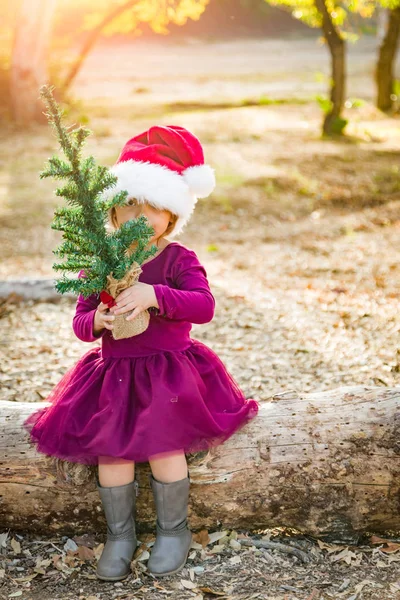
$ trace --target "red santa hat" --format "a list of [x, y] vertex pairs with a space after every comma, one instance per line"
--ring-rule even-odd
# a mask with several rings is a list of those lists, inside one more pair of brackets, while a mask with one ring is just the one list
[[216, 184], [214, 170], [204, 162], [204, 153], [199, 139], [182, 126], [154, 126], [141, 134], [130, 139], [124, 146], [116, 163], [110, 170], [118, 179], [116, 185], [105, 191], [104, 197], [109, 198], [119, 191], [126, 190], [130, 197], [134, 197], [141, 203], [146, 202], [161, 210], [165, 209], [178, 216], [178, 220], [170, 237], [178, 234], [190, 218], [198, 198], [207, 197], [213, 190]]

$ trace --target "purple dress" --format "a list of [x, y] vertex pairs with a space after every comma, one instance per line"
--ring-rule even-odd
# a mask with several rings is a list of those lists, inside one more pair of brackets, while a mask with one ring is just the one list
[[215, 300], [210, 290], [206, 272], [194, 252], [178, 242], [170, 242], [160, 254], [143, 265], [139, 281], [153, 285], [160, 309], [150, 308], [150, 324], [145, 332], [130, 338], [115, 341], [110, 330], [104, 329], [97, 339], [93, 334], [94, 317], [100, 298], [95, 294], [85, 299], [79, 294], [72, 326], [77, 338], [90, 343], [101, 338], [102, 346], [93, 347], [64, 375], [46, 399], [51, 405], [31, 414], [23, 424], [39, 452], [72, 462], [95, 465], [99, 456], [143, 462], [160, 453], [172, 454], [182, 451], [189, 453], [205, 450], [222, 443], [258, 413], [259, 403], [252, 399], [247, 400], [219, 357], [203, 343], [190, 337], [191, 324], [209, 323], [214, 316]]

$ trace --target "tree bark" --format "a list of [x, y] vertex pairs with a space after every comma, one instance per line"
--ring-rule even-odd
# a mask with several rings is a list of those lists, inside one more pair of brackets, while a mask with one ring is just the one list
[[386, 112], [393, 108], [394, 80], [394, 66], [398, 46], [400, 30], [400, 7], [388, 11], [387, 28], [379, 48], [378, 59], [375, 72], [375, 79], [377, 87], [377, 98], [376, 102], [379, 109]]
[[332, 105], [331, 110], [326, 114], [323, 125], [323, 132], [328, 135], [341, 132], [341, 127], [338, 131], [338, 120], [341, 119], [341, 114], [344, 106], [346, 81], [346, 45], [338, 30], [333, 23], [326, 5], [325, 0], [315, 0], [316, 6], [322, 17], [322, 27], [325, 39], [328, 44], [331, 56], [331, 79], [330, 98]]
[[[254, 529], [281, 526], [292, 527], [311, 535], [338, 540], [355, 539], [363, 532], [383, 533], [400, 529], [400, 465], [399, 410], [400, 388], [370, 387], [342, 387], [334, 390], [304, 394], [289, 392], [276, 395], [263, 403], [258, 416], [225, 443], [207, 452], [190, 455], [188, 459], [191, 483], [189, 518], [192, 529], [221, 527]], [[65, 462], [37, 453], [22, 425], [27, 416], [47, 403], [18, 403], [2, 401], [0, 405], [0, 434], [2, 453], [0, 468], [0, 527], [41, 532], [57, 532], [69, 535], [98, 530], [105, 523], [94, 479], [95, 467]], [[148, 482], [148, 463], [137, 465], [137, 476], [140, 487], [138, 502], [138, 531], [154, 530], [154, 505]]]
[[27, 125], [35, 121], [44, 122], [43, 107], [39, 95], [39, 88], [48, 81], [47, 60], [52, 20], [57, 0], [22, 0], [15, 31], [11, 61], [10, 90], [12, 116], [17, 125]]

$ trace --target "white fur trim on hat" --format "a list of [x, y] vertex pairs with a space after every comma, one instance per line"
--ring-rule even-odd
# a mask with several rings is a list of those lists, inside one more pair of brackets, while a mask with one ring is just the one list
[[101, 196], [107, 200], [120, 191], [127, 190], [129, 197], [133, 197], [142, 203], [147, 202], [156, 208], [169, 211], [179, 217], [172, 233], [167, 236], [172, 238], [180, 232], [189, 219], [194, 209], [197, 199], [185, 180], [179, 173], [161, 165], [148, 162], [130, 160], [116, 163], [109, 171], [118, 178], [116, 185], [105, 190]]
[[208, 196], [214, 189], [216, 185], [215, 174], [214, 170], [207, 164], [206, 164], [189, 167], [183, 171], [182, 175], [192, 193], [197, 197], [204, 198]]

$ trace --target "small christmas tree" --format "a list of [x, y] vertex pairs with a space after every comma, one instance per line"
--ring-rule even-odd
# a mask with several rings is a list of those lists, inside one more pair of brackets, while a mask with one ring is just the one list
[[[64, 273], [61, 279], [56, 280], [55, 289], [62, 294], [71, 291], [85, 297], [112, 289], [116, 292], [118, 280], [131, 283], [142, 270], [137, 268], [143, 261], [157, 252], [157, 246], [152, 245], [150, 249], [144, 250], [155, 231], [144, 216], [124, 223], [115, 231], [107, 232], [106, 226], [110, 209], [115, 206], [125, 206], [129, 192], [121, 191], [108, 200], [102, 199], [102, 193], [117, 183], [117, 178], [105, 167], [96, 164], [93, 157], [82, 158], [82, 148], [91, 131], [83, 126], [79, 126], [70, 131], [62, 123], [63, 113], [53, 97], [53, 87], [45, 85], [40, 89], [40, 94], [48, 109], [46, 115], [56, 134], [67, 161], [60, 160], [56, 155], [49, 159], [46, 169], [40, 173], [40, 178], [51, 177], [68, 180], [65, 186], [56, 189], [55, 194], [65, 198], [69, 206], [56, 209], [51, 228], [63, 232], [63, 242], [53, 253], [60, 257], [65, 258], [65, 262], [52, 264], [55, 270], [74, 272], [85, 271], [86, 278], [70, 279]], [[134, 272], [133, 279], [126, 276]], [[119, 285], [118, 293], [122, 290]], [[135, 248], [132, 252], [132, 244]]]

